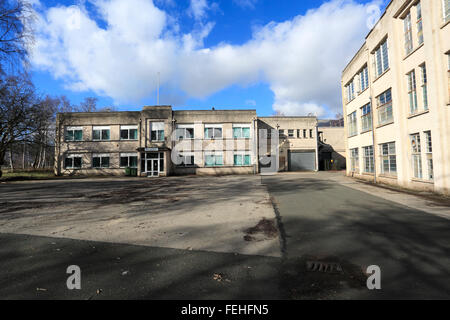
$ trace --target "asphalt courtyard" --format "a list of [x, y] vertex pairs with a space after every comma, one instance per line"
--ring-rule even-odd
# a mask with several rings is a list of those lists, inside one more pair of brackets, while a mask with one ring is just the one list
[[[0, 299], [349, 299], [353, 298], [370, 299], [450, 299], [450, 209], [443, 204], [359, 184], [333, 173], [296, 173], [269, 176], [191, 177], [173, 177], [154, 180], [130, 179], [75, 180], [3, 183], [0, 187]], [[365, 270], [371, 264], [381, 268], [381, 290], [367, 290]], [[81, 290], [68, 290], [66, 284], [68, 265], [78, 265], [81, 270]], [[308, 270], [312, 263], [340, 265], [339, 272], [321, 272]]]

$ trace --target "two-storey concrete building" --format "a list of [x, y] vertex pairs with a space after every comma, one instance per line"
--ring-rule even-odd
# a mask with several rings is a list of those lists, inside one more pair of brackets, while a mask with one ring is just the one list
[[123, 175], [126, 168], [136, 168], [139, 176], [165, 176], [173, 174], [249, 174], [261, 172], [261, 167], [272, 172], [288, 170], [317, 170], [317, 119], [313, 117], [270, 117], [258, 118], [255, 110], [198, 110], [180, 111], [174, 110], [169, 106], [148, 106], [141, 111], [125, 112], [64, 113], [57, 115], [57, 134], [55, 174]]
[[347, 174], [377, 182], [400, 185], [409, 188], [433, 191], [450, 194], [450, 2], [446, 0], [415, 1], [411, 0], [391, 0], [381, 18], [367, 36], [364, 43], [344, 70], [342, 76], [342, 89], [345, 126], [347, 133], [346, 145], [347, 155]]

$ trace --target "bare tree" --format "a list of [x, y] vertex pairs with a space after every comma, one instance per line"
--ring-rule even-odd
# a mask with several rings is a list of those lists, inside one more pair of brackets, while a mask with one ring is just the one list
[[22, 70], [22, 66], [27, 64], [29, 47], [34, 41], [32, 26], [32, 22], [35, 18], [31, 4], [25, 0], [0, 0], [0, 70], [3, 72], [7, 72], [14, 68], [14, 66], [18, 66]]
[[98, 99], [93, 97], [86, 97], [83, 102], [81, 102], [77, 109], [78, 109], [79, 112], [96, 112], [97, 110], [97, 103]]
[[4, 78], [0, 78], [0, 166], [4, 164], [5, 154], [13, 145], [19, 141], [24, 141], [37, 131], [38, 124], [37, 117], [40, 113], [40, 110], [36, 100], [34, 87], [27, 77], [23, 76], [13, 76]]

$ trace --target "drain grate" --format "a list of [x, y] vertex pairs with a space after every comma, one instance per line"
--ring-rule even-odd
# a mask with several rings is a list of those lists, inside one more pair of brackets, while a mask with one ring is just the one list
[[306, 262], [307, 270], [310, 271], [316, 272], [333, 273], [342, 273], [343, 271], [342, 267], [340, 264], [336, 263], [328, 263], [320, 261], [308, 261]]

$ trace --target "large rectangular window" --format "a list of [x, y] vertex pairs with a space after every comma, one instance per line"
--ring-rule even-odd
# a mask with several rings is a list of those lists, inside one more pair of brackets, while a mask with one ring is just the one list
[[368, 104], [367, 104], [361, 108], [361, 112], [362, 116], [361, 117], [362, 127], [362, 131], [368, 131], [372, 129], [372, 119], [371, 106], [369, 102]]
[[92, 159], [92, 167], [95, 168], [109, 168], [110, 164], [110, 155], [108, 154], [93, 154]]
[[363, 147], [363, 156], [364, 168], [364, 172], [369, 173], [373, 173], [374, 171], [374, 157], [373, 146], [365, 146], [367, 147]]
[[384, 92], [376, 98], [377, 103], [378, 121], [379, 125], [381, 125], [389, 123], [393, 121], [392, 97], [391, 93], [391, 89], [388, 89], [388, 90]]
[[442, 6], [443, 18], [444, 22], [450, 21], [450, 0], [442, 0]]
[[427, 80], [426, 67], [425, 63], [420, 66], [421, 72], [421, 84], [422, 90], [423, 106], [424, 110], [428, 110], [428, 103], [427, 84]]
[[357, 148], [353, 148], [355, 149], [350, 149], [351, 170], [353, 172], [359, 172], [359, 149]]
[[356, 111], [348, 115], [348, 132], [349, 136], [352, 136], [357, 134], [358, 133], [357, 128], [357, 124]]
[[194, 139], [194, 125], [177, 125], [176, 133], [177, 137], [176, 135], [177, 140], [190, 139]]
[[355, 97], [354, 80], [353, 78], [348, 85], [347, 83], [346, 89], [347, 93], [347, 102], [348, 102], [352, 101]]
[[424, 134], [425, 134], [426, 150], [427, 170], [428, 170], [427, 174], [427, 178], [430, 180], [434, 180], [433, 167], [432, 147], [432, 142], [431, 131], [425, 131]]
[[397, 173], [396, 158], [396, 153], [395, 142], [392, 142], [388, 143], [380, 144], [380, 157], [381, 173], [386, 174], [396, 175]]
[[414, 114], [417, 113], [418, 108], [417, 99], [416, 84], [415, 71], [413, 70], [407, 74], [408, 88], [408, 93], [410, 110], [410, 114]]
[[389, 67], [388, 50], [387, 43], [387, 39], [383, 42], [376, 48], [375, 53], [375, 59], [376, 73], [377, 77], [384, 73]]
[[93, 140], [101, 141], [104, 140], [110, 140], [110, 127], [108, 126], [94, 126], [93, 129], [93, 137], [92, 135]]
[[417, 31], [418, 45], [420, 45], [424, 42], [423, 29], [422, 12], [421, 8], [421, 4], [420, 2], [416, 5], [417, 13]]
[[164, 122], [151, 122], [150, 124], [151, 136], [150, 134], [151, 141], [164, 141], [164, 129], [165, 125]]
[[64, 165], [65, 169], [80, 169], [82, 166], [82, 156], [80, 155], [66, 155]]
[[82, 141], [83, 137], [83, 127], [66, 127], [65, 137], [65, 141]]
[[223, 154], [221, 153], [206, 153], [205, 156], [205, 166], [223, 166]]
[[120, 156], [120, 167], [123, 168], [129, 167], [132, 168], [137, 168], [138, 159], [138, 155], [135, 153], [121, 153]]
[[360, 86], [360, 90], [361, 92], [368, 88], [369, 83], [368, 76], [368, 69], [366, 65], [359, 73]]
[[220, 125], [205, 125], [205, 130], [204, 128], [205, 135], [205, 139], [222, 139], [222, 126]]
[[245, 125], [233, 124], [233, 138], [237, 139], [241, 138], [245, 138], [246, 139], [250, 138], [250, 125]]
[[234, 165], [237, 166], [250, 166], [251, 164], [251, 158], [249, 154], [241, 153], [235, 153], [234, 156]]
[[406, 54], [410, 54], [413, 49], [412, 29], [411, 24], [411, 13], [408, 13], [406, 17], [404, 19], [404, 28], [405, 46], [405, 50]]
[[418, 133], [410, 135], [411, 147], [411, 162], [413, 173], [413, 177], [421, 179], [422, 177], [422, 169], [421, 150], [421, 146], [420, 135], [421, 134]]
[[178, 166], [185, 167], [194, 166], [195, 164], [195, 158], [193, 153], [179, 153], [178, 155], [179, 159], [177, 165]]
[[138, 133], [137, 135], [138, 128], [137, 130], [137, 125], [133, 125], [129, 126], [121, 126], [120, 129], [120, 139], [123, 140], [137, 140], [138, 138]]

